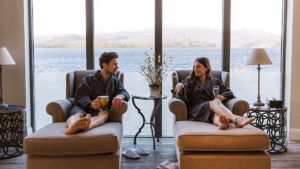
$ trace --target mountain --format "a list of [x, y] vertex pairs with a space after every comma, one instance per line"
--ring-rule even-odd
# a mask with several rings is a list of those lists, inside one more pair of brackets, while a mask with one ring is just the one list
[[[163, 33], [163, 47], [215, 47], [220, 48], [221, 44], [222, 30], [204, 28], [198, 27], [165, 27]], [[150, 30], [136, 31], [132, 32], [128, 31], [124, 31], [112, 33], [108, 33], [98, 34], [95, 35], [95, 48], [150, 48], [154, 46], [154, 30]], [[273, 48], [279, 48], [281, 44], [281, 39], [280, 35], [260, 31], [248, 30], [232, 30], [231, 35], [231, 48], [252, 48], [256, 47]], [[81, 35], [61, 34], [63, 35], [55, 35], [39, 36], [35, 37], [35, 47], [45, 47], [62, 48], [66, 47], [77, 48], [85, 48], [85, 36]]]

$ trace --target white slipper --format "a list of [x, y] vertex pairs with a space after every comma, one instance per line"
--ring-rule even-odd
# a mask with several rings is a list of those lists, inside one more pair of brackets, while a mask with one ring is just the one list
[[144, 149], [142, 146], [138, 145], [137, 144], [135, 151], [137, 153], [141, 155], [148, 155], [149, 153], [149, 151]]
[[136, 159], [140, 158], [140, 155], [135, 152], [134, 149], [129, 149], [126, 151], [122, 152], [122, 155], [128, 158]]
[[170, 163], [164, 167], [167, 169], [178, 169], [178, 166], [174, 163]]
[[162, 162], [157, 166], [157, 169], [166, 169], [166, 166], [170, 164], [171, 162], [168, 160], [166, 160]]

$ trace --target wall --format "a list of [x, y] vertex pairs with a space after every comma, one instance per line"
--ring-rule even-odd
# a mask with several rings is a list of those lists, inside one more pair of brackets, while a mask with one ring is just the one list
[[288, 8], [287, 31], [287, 36], [286, 57], [287, 61], [286, 72], [286, 99], [285, 101], [290, 115], [289, 118], [290, 125], [289, 128], [289, 140], [300, 140], [300, 95], [300, 78], [298, 78], [300, 73], [300, 69], [299, 65], [300, 61], [300, 50], [299, 46], [300, 42], [300, 0], [288, 0]]
[[0, 47], [6, 47], [12, 56], [16, 63], [15, 65], [4, 66], [3, 73], [2, 82], [3, 86], [2, 86], [4, 102], [8, 104], [20, 105], [26, 107], [27, 117], [27, 126], [30, 126], [30, 104], [29, 100], [30, 96], [29, 89], [29, 71], [28, 62], [29, 58], [28, 51], [28, 25], [27, 12], [28, 14], [27, 5], [27, 0], [0, 0]]

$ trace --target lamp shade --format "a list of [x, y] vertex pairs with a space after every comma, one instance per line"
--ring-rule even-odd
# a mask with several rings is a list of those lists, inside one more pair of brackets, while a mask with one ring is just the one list
[[272, 62], [269, 57], [268, 55], [263, 48], [256, 48], [255, 50], [254, 48], [246, 63], [248, 65], [263, 65], [272, 64]]
[[15, 62], [9, 52], [6, 47], [0, 47], [0, 65], [11, 65], [15, 64]]

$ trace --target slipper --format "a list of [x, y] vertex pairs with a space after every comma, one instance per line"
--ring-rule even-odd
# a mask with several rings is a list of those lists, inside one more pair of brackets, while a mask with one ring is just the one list
[[149, 153], [149, 151], [144, 149], [142, 146], [138, 145], [137, 144], [135, 151], [137, 153], [141, 155], [148, 155]]
[[171, 162], [168, 160], [166, 160], [162, 162], [157, 166], [157, 169], [166, 169], [166, 166], [170, 164]]
[[129, 149], [126, 151], [122, 152], [122, 155], [128, 158], [135, 159], [141, 158], [140, 157], [140, 155], [135, 152], [134, 149]]
[[174, 163], [170, 163], [164, 167], [167, 169], [178, 169], [178, 166]]

